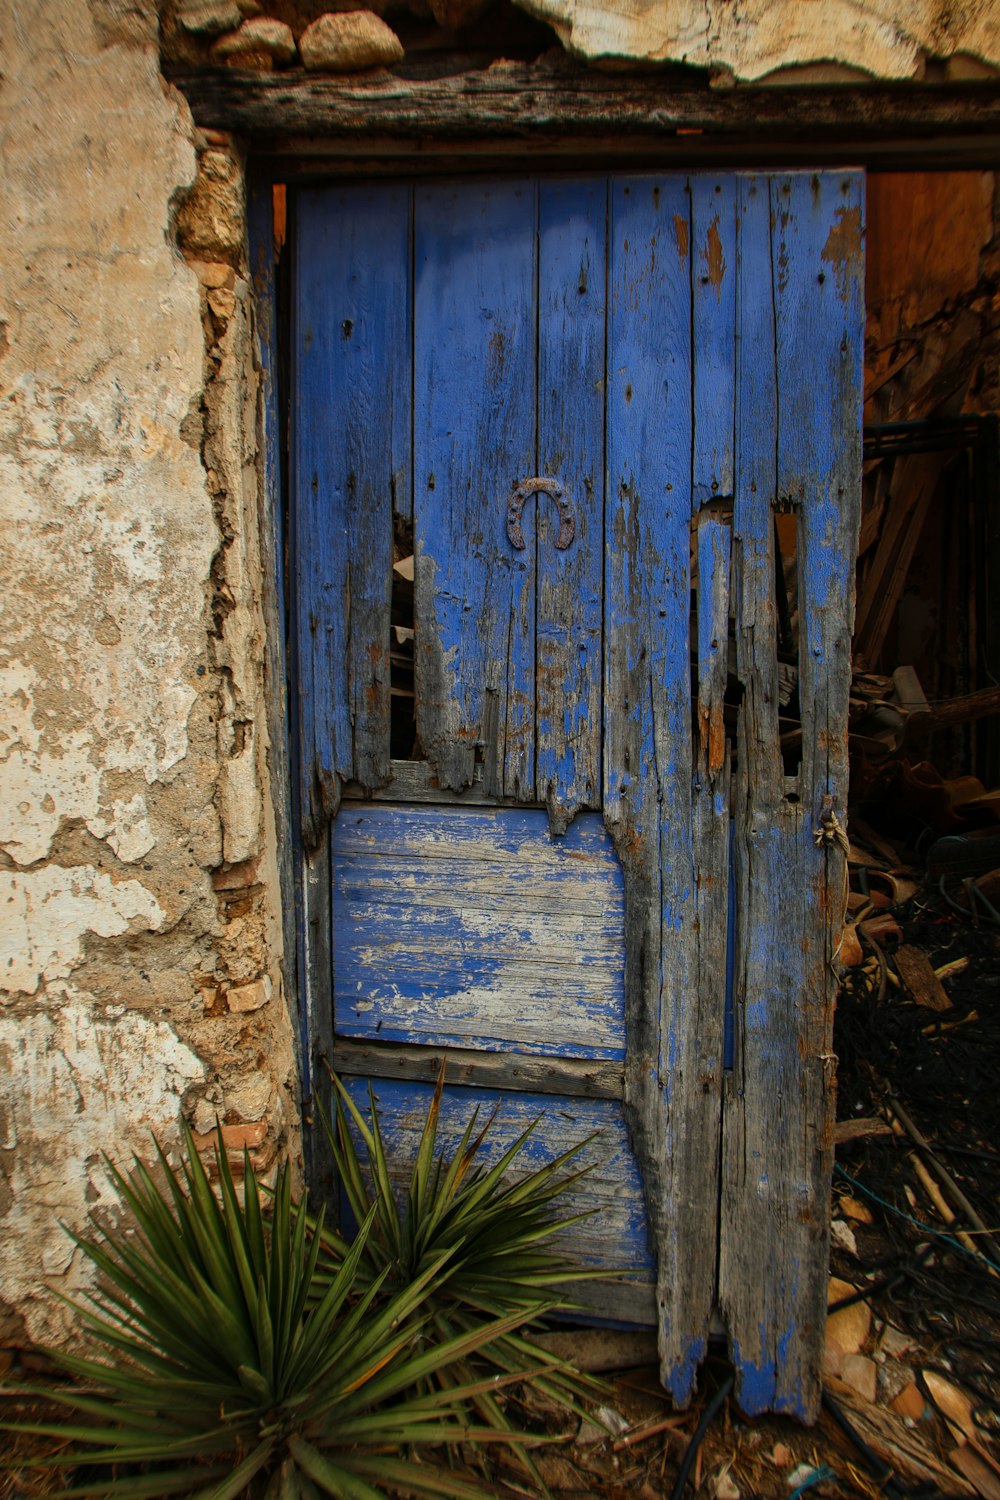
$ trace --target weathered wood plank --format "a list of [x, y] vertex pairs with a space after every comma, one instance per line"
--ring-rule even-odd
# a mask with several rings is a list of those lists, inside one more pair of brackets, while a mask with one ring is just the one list
[[797, 88], [740, 87], [726, 92], [671, 72], [606, 73], [562, 60], [557, 67], [512, 62], [471, 69], [462, 60], [445, 60], [440, 76], [420, 77], [385, 71], [360, 77], [335, 78], [295, 73], [238, 75], [229, 70], [174, 73], [173, 79], [191, 103], [197, 124], [249, 133], [257, 151], [338, 150], [356, 157], [365, 149], [368, 169], [380, 153], [477, 150], [485, 141], [538, 152], [590, 152], [590, 162], [643, 148], [687, 163], [709, 153], [731, 162], [806, 160], [815, 163], [849, 159], [862, 165], [899, 164], [916, 155], [922, 166], [993, 164], [1000, 135], [1000, 87], [993, 81], [952, 85], [900, 84]]
[[583, 1060], [561, 1057], [541, 1057], [524, 1052], [491, 1054], [456, 1048], [439, 1049], [422, 1045], [399, 1045], [338, 1036], [334, 1043], [334, 1066], [339, 1075], [435, 1082], [444, 1063], [449, 1084], [572, 1097], [621, 1099], [623, 1094], [623, 1062], [598, 1059]]
[[[747, 178], [742, 191], [739, 289], [738, 462], [735, 525], [739, 566], [738, 657], [745, 696], [741, 713], [737, 829], [739, 920], [736, 986], [736, 1060], [724, 1121], [720, 1295], [730, 1334], [740, 1402], [746, 1411], [785, 1410], [810, 1420], [816, 1414], [824, 1326], [832, 1108], [831, 1024], [836, 978], [832, 957], [843, 913], [843, 857], [832, 838], [831, 811], [843, 822], [854, 559], [859, 520], [862, 314], [861, 182], [855, 174], [804, 175], [771, 182]], [[772, 510], [777, 502], [799, 515], [800, 595], [800, 690], [804, 756], [798, 779], [786, 782], [778, 748]], [[771, 278], [760, 275], [770, 239]]]
[[[691, 178], [693, 479], [692, 500], [697, 562], [697, 695], [691, 792], [691, 830], [695, 893], [692, 939], [695, 968], [677, 1020], [678, 1050], [686, 1061], [686, 1122], [680, 1166], [691, 1244], [717, 1243], [721, 1109], [729, 927], [730, 755], [723, 720], [728, 671], [732, 506], [734, 479], [736, 221], [734, 180], [732, 176]], [[688, 1278], [689, 1365], [704, 1356], [716, 1292], [714, 1269]]]
[[257, 450], [262, 492], [261, 545], [262, 603], [265, 625], [265, 664], [269, 784], [274, 813], [282, 932], [282, 976], [285, 1001], [295, 1019], [301, 1065], [307, 1069], [308, 1044], [295, 961], [297, 949], [295, 842], [293, 834], [293, 800], [289, 754], [287, 604], [283, 527], [284, 505], [280, 456], [281, 400], [278, 387], [279, 352], [276, 272], [279, 249], [275, 238], [274, 191], [270, 183], [252, 177], [247, 198], [247, 226], [254, 299], [254, 316], [260, 363], [257, 429]]
[[337, 1030], [344, 1035], [399, 1042], [587, 1058], [621, 1059], [624, 1054], [624, 1009], [621, 956], [623, 921], [622, 874], [600, 817], [581, 815], [559, 840], [550, 836], [544, 811], [354, 806], [344, 809], [334, 828], [333, 861], [334, 1002]]
[[[691, 1178], [702, 1151], [692, 1129], [700, 1117], [698, 1061], [689, 1051], [688, 1012], [697, 984], [691, 796], [692, 761], [690, 667], [691, 367], [690, 209], [685, 178], [617, 178], [612, 187], [607, 437], [608, 457], [605, 608], [604, 809], [626, 876], [627, 1102], [633, 1137], [646, 1182], [651, 1229], [658, 1256], [657, 1296], [662, 1379], [679, 1405], [689, 1400], [707, 1338], [714, 1266], [701, 1231], [704, 1181]], [[714, 1235], [715, 1206], [709, 1205], [710, 1243]]]
[[558, 516], [554, 506], [538, 496], [537, 530], [538, 544], [535, 702], [537, 727], [536, 795], [547, 803], [552, 830], [563, 831], [579, 809], [599, 807], [601, 788], [602, 587], [603, 565], [605, 308], [607, 224], [607, 188], [604, 179], [541, 182], [539, 190], [539, 440], [538, 473], [556, 476], [572, 506], [575, 536], [564, 550], [556, 547]]
[[[456, 1146], [471, 1115], [477, 1106], [482, 1123], [500, 1105], [481, 1150], [482, 1165], [491, 1166], [528, 1125], [539, 1122], [512, 1166], [512, 1177], [542, 1166], [561, 1152], [597, 1133], [580, 1154], [578, 1164], [593, 1167], [556, 1206], [558, 1217], [581, 1212], [588, 1216], [560, 1233], [557, 1243], [582, 1267], [609, 1269], [610, 1279], [588, 1289], [585, 1283], [571, 1289], [575, 1300], [591, 1303], [602, 1317], [647, 1322], [651, 1312], [654, 1265], [649, 1246], [642, 1186], [629, 1141], [621, 1103], [604, 1099], [561, 1099], [556, 1109], [551, 1096], [543, 1093], [502, 1094], [489, 1090], [447, 1085], [443, 1096], [438, 1131], [438, 1147], [446, 1154]], [[373, 1087], [393, 1178], [402, 1191], [414, 1160], [433, 1085], [375, 1079]], [[367, 1088], [361, 1080], [344, 1080], [360, 1108], [367, 1106]]]
[[472, 783], [477, 750], [484, 760], [484, 790], [495, 795], [534, 801], [534, 711], [535, 547], [518, 552], [506, 535], [507, 506], [515, 486], [536, 471], [536, 185], [522, 182], [416, 188], [415, 389], [421, 393], [414, 414], [415, 500], [416, 716], [420, 742], [442, 785], [457, 791]]
[[303, 817], [309, 843], [317, 839], [325, 817], [336, 811], [342, 781], [353, 779], [374, 787], [387, 778], [389, 747], [389, 634], [393, 496], [409, 486], [410, 323], [409, 279], [396, 271], [408, 263], [411, 193], [406, 186], [308, 190], [298, 196], [293, 340], [296, 364], [294, 443], [294, 545], [298, 568], [296, 617]]

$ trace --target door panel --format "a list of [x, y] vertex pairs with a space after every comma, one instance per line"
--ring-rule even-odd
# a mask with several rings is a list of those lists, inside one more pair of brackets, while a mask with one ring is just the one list
[[538, 802], [546, 802], [553, 831], [565, 829], [579, 809], [601, 807], [602, 765], [601, 730], [605, 399], [607, 183], [592, 181], [542, 182], [539, 188], [539, 290], [538, 294], [539, 430], [538, 475], [557, 476], [573, 509], [575, 531], [571, 545], [558, 548], [558, 513], [552, 501], [539, 494], [530, 523], [537, 549], [536, 784]]
[[457, 791], [472, 783], [477, 748], [485, 761], [484, 788], [493, 795], [534, 801], [535, 547], [520, 553], [511, 546], [504, 527], [508, 496], [520, 478], [534, 471], [536, 447], [536, 183], [418, 187], [415, 200], [415, 391], [414, 412], [416, 653], [417, 731], [442, 786]]
[[624, 1061], [624, 991], [622, 971], [623, 898], [621, 870], [608, 835], [597, 815], [582, 815], [559, 840], [551, 838], [543, 810], [442, 807], [404, 808], [359, 804], [344, 808], [333, 830], [334, 1011], [339, 1034], [385, 1041]]
[[[729, 1327], [744, 1408], [814, 1412], [818, 1395], [816, 1365], [825, 1327], [832, 1106], [835, 1073], [832, 1040], [836, 948], [847, 877], [837, 826], [844, 821], [848, 701], [861, 450], [862, 328], [862, 180], [852, 173], [741, 179], [739, 280], [738, 449], [736, 504], [739, 675], [744, 688], [735, 800], [737, 925], [734, 1071], [725, 1093], [720, 1298]], [[802, 742], [798, 774], [789, 774], [779, 748], [774, 570], [774, 513], [777, 508], [795, 515], [798, 535], [799, 616], [798, 663]]]
[[[306, 839], [319, 838], [346, 782], [369, 798], [345, 807], [331, 829], [332, 911], [315, 915], [333, 935], [335, 1055], [347, 1071], [370, 1073], [392, 1121], [401, 1170], [426, 1084], [446, 1050], [456, 1100], [503, 1096], [518, 1119], [539, 1095], [539, 1144], [558, 1152], [600, 1115], [622, 1181], [644, 1184], [645, 1212], [598, 1173], [592, 1191], [609, 1194], [596, 1244], [650, 1242], [657, 1263], [642, 1261], [643, 1307], [658, 1324], [662, 1377], [679, 1405], [691, 1397], [716, 1304], [726, 1318], [743, 1407], [816, 1414], [823, 1330], [832, 1094], [830, 1032], [842, 898], [847, 694], [860, 469], [861, 178], [835, 173], [534, 179], [313, 190], [298, 195], [293, 455], [300, 727]], [[389, 573], [413, 526], [417, 766], [388, 762]], [[802, 743], [782, 745], [778, 709], [776, 514], [796, 516], [799, 616], [796, 660]], [[735, 976], [732, 1063], [722, 1056], [727, 970]], [[426, 808], [384, 805], [419, 784]]]
[[[530, 1171], [546, 1164], [572, 1144], [588, 1142], [566, 1171], [589, 1168], [573, 1195], [572, 1211], [587, 1216], [559, 1234], [557, 1242], [581, 1268], [609, 1270], [609, 1277], [596, 1284], [569, 1283], [565, 1289], [574, 1301], [593, 1309], [597, 1318], [641, 1325], [654, 1321], [655, 1264], [649, 1248], [643, 1188], [629, 1140], [620, 1101], [584, 1098], [561, 1099], [556, 1114], [551, 1094], [450, 1086], [443, 1097], [437, 1136], [439, 1149], [447, 1154], [456, 1147], [474, 1109], [482, 1123], [497, 1110], [477, 1160], [489, 1168], [530, 1124], [536, 1127], [516, 1160], [519, 1171]], [[372, 1083], [393, 1179], [403, 1188], [417, 1153], [420, 1135], [435, 1085], [379, 1079]], [[346, 1083], [360, 1110], [368, 1105], [367, 1082], [352, 1078]]]

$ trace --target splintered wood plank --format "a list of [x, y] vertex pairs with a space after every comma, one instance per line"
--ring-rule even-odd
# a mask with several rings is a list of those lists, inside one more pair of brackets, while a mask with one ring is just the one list
[[299, 672], [301, 785], [307, 840], [314, 843], [325, 819], [337, 810], [342, 782], [353, 779], [370, 788], [384, 783], [389, 773], [389, 647], [393, 504], [408, 510], [410, 463], [410, 279], [399, 271], [409, 263], [411, 194], [409, 188], [376, 186], [308, 191], [300, 194], [296, 234], [296, 284], [294, 310], [295, 420], [293, 424], [294, 546], [298, 573], [296, 625]]
[[735, 303], [736, 269], [735, 177], [730, 174], [718, 177], [697, 175], [690, 180], [691, 202], [693, 313], [693, 395], [694, 429], [693, 497], [696, 508], [733, 495], [733, 459], [735, 380]]
[[637, 177], [613, 182], [609, 279], [604, 722], [604, 811], [626, 874], [627, 1101], [633, 1136], [646, 1181], [652, 1236], [658, 1252], [658, 1313], [662, 1379], [678, 1404], [688, 1401], [707, 1340], [713, 1278], [714, 1206], [708, 1208], [713, 1230], [708, 1241], [701, 1234], [707, 1152], [697, 1138], [701, 1084], [687, 1014], [697, 982], [694, 925], [697, 913], [691, 815], [690, 567], [691, 469], [691, 309], [689, 196], [684, 178]]
[[494, 795], [534, 801], [535, 530], [532, 526], [525, 551], [515, 549], [507, 534], [507, 506], [516, 485], [536, 473], [536, 262], [537, 190], [534, 182], [418, 186], [415, 213], [415, 335], [414, 492], [417, 730], [425, 752], [443, 787], [458, 790], [472, 783], [478, 747], [484, 762], [484, 790]]
[[[845, 822], [846, 742], [854, 563], [859, 520], [862, 315], [861, 182], [855, 174], [831, 174], [743, 180], [740, 211], [736, 505], [734, 525], [738, 565], [738, 667], [743, 686], [736, 807], [738, 922], [735, 1065], [724, 1113], [720, 1301], [729, 1329], [740, 1403], [750, 1414], [772, 1408], [812, 1420], [818, 1408], [824, 1326], [832, 1129], [834, 954], [844, 910], [844, 866], [830, 814]], [[800, 568], [800, 685], [804, 745], [799, 776], [786, 782], [778, 746], [773, 541], [775, 502], [798, 515]]]
[[598, 815], [580, 815], [560, 839], [551, 837], [543, 810], [435, 808], [345, 804], [333, 830], [334, 1012], [338, 1034], [375, 1040], [585, 1058], [621, 1059], [624, 1055], [623, 914], [622, 874], [610, 840]]
[[[591, 1169], [553, 1205], [554, 1217], [586, 1216], [560, 1232], [554, 1243], [580, 1268], [606, 1268], [612, 1275], [595, 1285], [569, 1283], [566, 1289], [574, 1300], [591, 1306], [603, 1318], [639, 1322], [653, 1321], [654, 1260], [650, 1252], [642, 1185], [619, 1100], [560, 1098], [556, 1108], [551, 1093], [502, 1094], [495, 1090], [454, 1086], [446, 1081], [437, 1134], [438, 1150], [448, 1160], [475, 1109], [481, 1125], [498, 1109], [476, 1160], [488, 1169], [529, 1125], [538, 1124], [511, 1165], [512, 1180], [544, 1166], [564, 1151], [595, 1136], [566, 1167], [566, 1176], [584, 1166]], [[376, 1079], [372, 1084], [392, 1177], [400, 1195], [405, 1193], [434, 1085]], [[367, 1112], [368, 1088], [360, 1079], [344, 1080], [358, 1107]]]
[[[680, 1054], [686, 1058], [688, 1119], [684, 1139], [683, 1175], [690, 1205], [686, 1230], [696, 1245], [718, 1242], [719, 1155], [729, 923], [730, 751], [724, 724], [724, 700], [727, 687], [734, 454], [736, 231], [734, 178], [695, 177], [691, 180], [693, 448], [692, 452], [694, 541], [697, 560], [696, 613], [697, 697], [691, 791], [695, 913], [692, 923], [694, 968], [689, 992], [677, 1020]], [[696, 1339], [691, 1352], [702, 1356], [716, 1291], [713, 1265], [710, 1273], [688, 1278], [688, 1314]]]
[[546, 801], [553, 831], [564, 829], [579, 809], [600, 807], [604, 457], [604, 395], [607, 221], [607, 186], [604, 181], [544, 181], [539, 188], [539, 473], [556, 477], [572, 507], [575, 535], [567, 548], [556, 547], [559, 518], [551, 499], [537, 496], [538, 565], [536, 642], [537, 798]]

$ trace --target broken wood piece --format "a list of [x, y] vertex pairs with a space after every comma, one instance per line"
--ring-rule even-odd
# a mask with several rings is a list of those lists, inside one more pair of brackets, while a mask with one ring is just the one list
[[909, 738], [924, 737], [945, 729], [995, 715], [1000, 713], [1000, 687], [991, 687], [931, 704], [929, 713], [912, 722], [909, 732]]
[[[967, 1197], [940, 1160], [904, 1108], [893, 1095], [888, 1095], [886, 1101], [889, 1109], [920, 1151], [927, 1167], [931, 1170], [955, 1207], [980, 1234], [982, 1245], [972, 1247], [983, 1258], [982, 1244], [987, 1245], [994, 1268], [1000, 1261], [1000, 1250], [984, 1222]], [[991, 1268], [994, 1275], [999, 1273]]]
[[833, 1128], [833, 1138], [834, 1146], [843, 1145], [865, 1137], [893, 1134], [891, 1126], [882, 1119], [873, 1117], [860, 1117], [856, 1119], [837, 1121]]
[[894, 953], [893, 960], [901, 978], [914, 1002], [918, 1005], [938, 1012], [952, 1009], [952, 1003], [924, 951], [912, 944], [901, 944]]
[[837, 1406], [841, 1407], [858, 1434], [879, 1458], [896, 1472], [918, 1482], [931, 1484], [944, 1494], [974, 1494], [974, 1487], [943, 1464], [919, 1431], [906, 1426], [902, 1418], [879, 1406], [865, 1401], [844, 1382], [828, 1375], [824, 1380], [824, 1387]]
[[628, 1369], [647, 1364], [655, 1364], [657, 1360], [657, 1337], [654, 1331], [628, 1331], [603, 1328], [580, 1328], [570, 1332], [557, 1332], [538, 1335], [532, 1341], [557, 1359], [569, 1361], [580, 1371], [594, 1373]]
[[983, 1500], [1000, 1500], [1000, 1478], [985, 1460], [979, 1450], [966, 1443], [958, 1446], [949, 1453], [948, 1458], [951, 1465]]
[[835, 960], [841, 969], [853, 968], [862, 963], [864, 955], [854, 924], [848, 922], [843, 929], [840, 942], [836, 951]]
[[965, 1392], [934, 1370], [921, 1370], [919, 1376], [934, 1408], [946, 1421], [955, 1442], [963, 1443], [976, 1437], [977, 1431], [973, 1410], [973, 1404]]
[[902, 931], [897, 920], [889, 910], [866, 919], [858, 924], [858, 931], [866, 938], [882, 945], [887, 943], [896, 944], [902, 942]]

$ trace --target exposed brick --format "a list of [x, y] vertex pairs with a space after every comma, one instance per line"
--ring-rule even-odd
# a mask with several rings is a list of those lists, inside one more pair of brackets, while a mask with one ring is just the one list
[[[256, 1122], [222, 1125], [221, 1129], [223, 1144], [227, 1152], [242, 1152], [245, 1147], [252, 1150], [264, 1141], [267, 1131], [267, 1122], [262, 1120]], [[217, 1132], [213, 1130], [203, 1134], [195, 1133], [194, 1140], [199, 1153], [211, 1153], [218, 1142]]]

